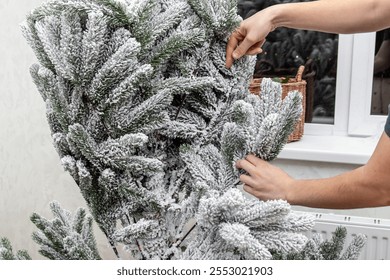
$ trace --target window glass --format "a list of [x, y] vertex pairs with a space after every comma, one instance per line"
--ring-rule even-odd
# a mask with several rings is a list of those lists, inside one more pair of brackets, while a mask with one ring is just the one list
[[387, 29], [376, 33], [375, 53], [374, 62], [374, 67], [373, 86], [371, 104], [371, 115], [388, 115], [388, 106], [390, 103], [390, 29]]
[[[305, 70], [303, 78], [307, 83], [306, 91], [305, 122], [317, 123], [334, 124], [335, 99], [336, 93], [336, 77], [338, 46], [338, 35], [319, 32], [282, 28], [279, 28], [269, 34], [266, 42], [263, 46], [263, 52], [257, 56], [257, 61], [254, 75], [256, 78], [267, 77], [284, 77], [295, 76], [300, 65], [305, 65]], [[238, 0], [238, 7], [239, 13], [244, 19], [267, 7], [278, 3], [291, 2], [291, 0], [243, 1]], [[304, 1], [294, 1], [297, 2], [306, 2]]]

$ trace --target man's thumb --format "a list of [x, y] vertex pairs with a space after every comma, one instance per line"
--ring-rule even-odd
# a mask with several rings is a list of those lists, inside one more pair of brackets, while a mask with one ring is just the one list
[[238, 45], [238, 47], [234, 50], [233, 54], [233, 58], [237, 60], [238, 59], [245, 55], [249, 49], [253, 44], [246, 38]]

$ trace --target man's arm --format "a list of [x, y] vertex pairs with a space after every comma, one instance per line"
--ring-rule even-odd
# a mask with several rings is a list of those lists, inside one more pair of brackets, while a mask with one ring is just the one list
[[296, 180], [292, 178], [279, 168], [268, 163], [254, 156], [248, 156], [246, 159], [237, 161], [237, 167], [247, 171], [249, 175], [241, 175], [240, 179], [245, 184], [243, 189], [262, 200], [281, 199], [287, 200], [291, 204], [319, 208], [344, 209], [385, 206], [390, 206], [390, 139], [384, 132], [372, 156], [366, 165], [349, 172], [331, 178], [311, 180]]
[[274, 27], [286, 27], [298, 29], [314, 30], [331, 33], [353, 33], [368, 32], [380, 30], [390, 26], [390, 1], [386, 0], [319, 0], [310, 2], [282, 4], [269, 7], [270, 13], [273, 13], [272, 20]]
[[310, 2], [280, 4], [269, 7], [259, 12], [242, 22], [240, 26], [231, 36], [228, 43], [226, 57], [226, 67], [229, 68], [232, 66], [234, 59], [238, 59], [244, 55], [260, 53], [261, 47], [265, 40], [268, 33], [279, 27], [286, 27], [298, 29], [313, 30], [332, 33], [353, 33], [375, 31], [386, 28], [390, 26], [390, 0], [319, 0]]

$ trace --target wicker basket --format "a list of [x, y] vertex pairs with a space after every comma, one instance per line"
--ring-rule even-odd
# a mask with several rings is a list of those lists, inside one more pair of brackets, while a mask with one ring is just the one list
[[[300, 66], [298, 70], [297, 74], [295, 78], [290, 78], [287, 83], [282, 83], [282, 98], [286, 97], [289, 92], [296, 90], [302, 93], [302, 104], [303, 108], [301, 118], [293, 132], [288, 136], [288, 142], [292, 142], [300, 140], [302, 138], [304, 131], [305, 116], [306, 104], [306, 81], [302, 79], [302, 75], [304, 70], [304, 66]], [[252, 79], [249, 89], [252, 94], [259, 95], [261, 86], [261, 78]]]

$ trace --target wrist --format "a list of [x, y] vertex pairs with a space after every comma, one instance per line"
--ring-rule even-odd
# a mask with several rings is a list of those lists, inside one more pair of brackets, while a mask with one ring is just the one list
[[274, 31], [275, 29], [283, 26], [283, 4], [277, 4], [279, 5], [274, 5], [269, 7], [264, 10], [269, 18], [269, 21], [271, 25], [271, 30], [269, 31]]
[[295, 193], [296, 189], [296, 184], [297, 186], [298, 181], [292, 178], [290, 178], [290, 180], [286, 185], [285, 194], [286, 200], [289, 204], [293, 205], [297, 205]]

